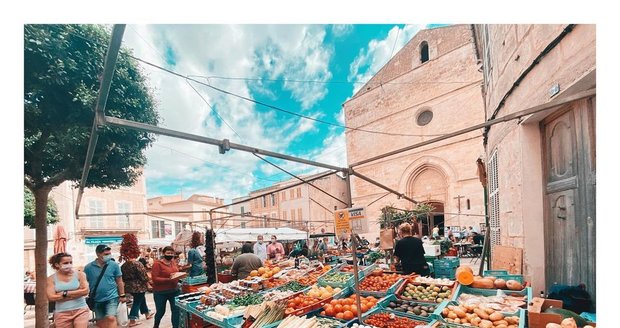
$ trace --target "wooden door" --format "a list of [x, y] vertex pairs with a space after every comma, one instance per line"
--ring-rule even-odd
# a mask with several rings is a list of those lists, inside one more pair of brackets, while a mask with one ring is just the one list
[[574, 102], [560, 112], [546, 119], [542, 124], [543, 133], [546, 193], [545, 206], [545, 224], [546, 284], [548, 289], [553, 283], [572, 285], [585, 284], [588, 291], [595, 297], [596, 280], [595, 199], [595, 100], [595, 98]]

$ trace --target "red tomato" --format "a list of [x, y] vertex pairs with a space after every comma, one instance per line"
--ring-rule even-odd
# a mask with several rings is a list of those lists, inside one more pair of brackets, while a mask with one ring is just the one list
[[340, 304], [338, 304], [334, 306], [334, 310], [336, 313], [343, 312], [343, 306]]
[[344, 305], [342, 309], [343, 311], [344, 312], [349, 311], [351, 310], [351, 306], [349, 305]]
[[332, 318], [335, 314], [334, 306], [333, 308], [330, 304], [325, 310], [323, 315], [332, 316]]
[[350, 311], [345, 311], [343, 315], [343, 318], [346, 320], [352, 320], [354, 318], [354, 314]]
[[344, 319], [344, 314], [342, 312], [338, 312], [340, 313], [337, 313], [335, 317], [338, 319]]

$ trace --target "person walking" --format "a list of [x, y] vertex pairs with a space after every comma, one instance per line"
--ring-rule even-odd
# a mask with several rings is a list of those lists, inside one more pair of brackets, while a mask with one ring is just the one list
[[54, 323], [56, 328], [87, 328], [90, 316], [90, 311], [86, 302], [86, 297], [89, 292], [89, 285], [85, 274], [73, 269], [72, 262], [72, 256], [67, 253], [61, 252], [50, 257], [49, 264], [56, 272], [47, 278], [47, 287], [46, 292], [48, 301], [55, 302], [54, 317]]
[[231, 268], [231, 272], [232, 276], [236, 279], [243, 279], [250, 275], [253, 270], [258, 270], [262, 266], [262, 262], [258, 256], [252, 253], [252, 246], [250, 242], [246, 242], [242, 247], [241, 252], [242, 254], [236, 257], [233, 263]]
[[[96, 252], [97, 258], [85, 266], [84, 270], [91, 290], [90, 293], [95, 294], [94, 305], [95, 318], [99, 328], [117, 328], [117, 323], [116, 319], [119, 302], [126, 302], [126, 297], [122, 277], [122, 273], [118, 263], [112, 260], [111, 248], [103, 244], [96, 246]], [[101, 274], [101, 278], [95, 291], [95, 284]]]
[[257, 236], [257, 241], [254, 245], [253, 248], [253, 252], [263, 263], [267, 258], [267, 246], [263, 241], [263, 237], [264, 236], [261, 235]]
[[188, 273], [190, 277], [201, 275], [204, 273], [203, 267], [204, 261], [197, 248], [201, 245], [201, 236], [200, 232], [196, 231], [192, 233], [190, 248], [188, 252], [187, 259], [187, 264], [191, 266]]
[[284, 249], [282, 244], [277, 241], [277, 237], [274, 235], [272, 235], [271, 240], [271, 244], [267, 246], [267, 254], [271, 260], [272, 259], [278, 261], [284, 257], [285, 253]]
[[399, 234], [401, 238], [399, 239], [394, 248], [394, 255], [401, 264], [403, 272], [408, 275], [414, 272], [424, 276], [430, 275], [429, 267], [423, 254], [425, 254], [422, 241], [418, 238], [412, 235], [412, 226], [408, 223], [404, 223], [399, 226]]
[[150, 312], [145, 298], [145, 294], [148, 289], [149, 278], [146, 269], [142, 263], [135, 258], [136, 254], [126, 254], [129, 258], [121, 267], [122, 276], [125, 287], [125, 291], [133, 296], [133, 301], [130, 312], [128, 316], [129, 320], [129, 328], [141, 324], [136, 321], [139, 317], [139, 313], [144, 314], [147, 320], [151, 319], [155, 313]]
[[155, 262], [151, 272], [152, 277], [153, 293], [156, 310], [155, 319], [153, 328], [158, 328], [166, 310], [166, 302], [170, 302], [172, 328], [179, 328], [179, 310], [174, 303], [174, 298], [180, 294], [178, 282], [182, 275], [174, 275], [179, 272], [179, 268], [174, 260], [175, 252], [171, 246], [167, 246], [162, 249], [164, 255], [162, 259]]

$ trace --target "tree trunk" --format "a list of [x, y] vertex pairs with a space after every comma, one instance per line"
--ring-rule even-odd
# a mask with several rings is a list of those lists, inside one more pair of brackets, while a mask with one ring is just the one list
[[47, 251], [48, 247], [47, 230], [47, 206], [49, 193], [52, 188], [44, 187], [34, 191], [35, 205], [35, 218], [36, 234], [35, 255], [36, 289], [35, 312], [35, 328], [46, 328], [49, 326], [48, 313], [48, 301], [46, 293], [47, 271]]

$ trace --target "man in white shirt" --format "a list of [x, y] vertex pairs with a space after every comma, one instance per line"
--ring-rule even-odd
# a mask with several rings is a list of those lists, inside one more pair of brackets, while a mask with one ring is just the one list
[[253, 249], [253, 253], [259, 257], [263, 262], [265, 261], [267, 257], [266, 244], [263, 243], [263, 237], [264, 236], [260, 235], [257, 238], [257, 242], [254, 244]]

